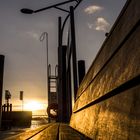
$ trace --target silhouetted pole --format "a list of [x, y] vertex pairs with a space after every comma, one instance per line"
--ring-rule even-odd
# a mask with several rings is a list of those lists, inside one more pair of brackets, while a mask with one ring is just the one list
[[62, 32], [61, 31], [62, 21], [60, 16], [58, 19], [58, 120], [61, 121], [63, 120], [63, 114], [62, 110], [63, 112], [62, 106], [63, 102], [62, 95], [62, 85], [61, 78], [62, 80], [61, 76], [62, 77], [61, 73], [62, 69], [60, 63], [61, 65], [61, 58], [60, 60], [61, 54], [60, 53], [60, 49], [62, 46]]
[[76, 44], [75, 33], [75, 29], [74, 14], [74, 10], [73, 6], [70, 6], [70, 18], [71, 32], [71, 40], [72, 54], [73, 68], [73, 72], [74, 86], [74, 99], [76, 99], [77, 90], [78, 88], [77, 73], [77, 64], [76, 49]]
[[20, 91], [20, 99], [22, 102], [22, 112], [24, 110], [24, 106], [23, 95], [23, 91]]
[[3, 85], [3, 81], [4, 67], [4, 56], [2, 55], [0, 55], [0, 126], [1, 128], [2, 114], [2, 97]]
[[78, 71], [79, 81], [79, 85], [80, 85], [85, 75], [85, 61], [83, 60], [79, 60], [78, 63]]
[[61, 31], [62, 21], [60, 16], [58, 19], [58, 46], [62, 46], [62, 29]]
[[10, 104], [10, 112], [12, 112], [12, 104]]
[[47, 96], [49, 94], [48, 81], [49, 81], [48, 78], [49, 74], [48, 67], [48, 33], [47, 32], [43, 32], [40, 37], [40, 41], [44, 41], [42, 40], [46, 39], [46, 71], [47, 69], [46, 74], [46, 86]]

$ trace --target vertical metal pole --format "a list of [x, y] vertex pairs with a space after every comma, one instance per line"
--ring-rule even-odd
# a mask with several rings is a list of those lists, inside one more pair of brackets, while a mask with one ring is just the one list
[[2, 97], [3, 85], [3, 81], [4, 67], [4, 56], [2, 55], [0, 55], [0, 126], [1, 128], [2, 114]]
[[51, 70], [51, 65], [49, 63], [48, 68], [48, 106], [49, 106], [51, 102], [51, 98], [50, 95], [51, 97], [50, 92], [50, 82]]
[[63, 118], [62, 113], [62, 87], [61, 76], [62, 78], [61, 71], [62, 71], [61, 64], [61, 54], [62, 40], [61, 25], [62, 27], [61, 23], [62, 25], [61, 17], [59, 17], [58, 20], [58, 119], [61, 123], [62, 120], [62, 116]]
[[46, 71], [47, 69], [46, 74], [46, 88], [47, 94], [49, 94], [48, 91], [49, 93], [48, 84], [49, 79], [48, 76], [48, 72], [49, 74], [48, 67], [48, 33], [47, 32], [43, 32], [40, 37], [40, 41], [43, 41], [45, 38], [46, 36]]
[[71, 42], [72, 52], [73, 66], [73, 70], [74, 84], [74, 99], [76, 99], [77, 90], [78, 88], [77, 73], [77, 64], [76, 49], [76, 43], [75, 34], [75, 30], [74, 15], [74, 10], [73, 6], [70, 6], [70, 17], [71, 31]]
[[48, 54], [48, 33], [46, 31], [46, 63], [47, 67], [46, 65], [47, 72], [46, 79], [47, 77], [46, 82], [47, 80], [46, 85], [47, 83], [46, 87], [47, 85], [47, 91], [48, 93], [47, 93], [49, 97], [49, 69], [48, 63], [49, 59]]
[[7, 112], [9, 112], [9, 99], [7, 99]]
[[67, 76], [66, 74], [67, 77], [65, 78], [67, 78], [66, 83], [66, 89], [67, 87], [66, 91], [68, 95], [67, 94], [68, 98], [67, 96], [68, 100], [67, 98], [68, 102], [67, 105], [68, 103], [68, 119], [69, 121], [72, 113], [72, 97], [71, 90], [72, 92], [71, 87], [71, 70], [69, 67], [66, 72]]
[[85, 75], [85, 61], [83, 60], [79, 60], [78, 63], [78, 70], [79, 82], [79, 86], [82, 81]]
[[23, 108], [23, 104], [24, 104], [22, 99], [22, 112], [24, 109]]
[[67, 120], [67, 114], [68, 116], [67, 109], [67, 104], [68, 104], [67, 100], [66, 85], [66, 46], [62, 45], [63, 44], [62, 41], [62, 35], [63, 31], [62, 33], [61, 17], [59, 17], [58, 20], [58, 39], [59, 37], [58, 44], [59, 44], [58, 49], [58, 78], [59, 80], [58, 85], [59, 83], [58, 90], [59, 88], [58, 93], [58, 101], [59, 99], [58, 106], [58, 113], [59, 121], [64, 122], [68, 121]]
[[10, 112], [12, 112], [12, 104], [10, 104]]
[[25, 92], [21, 91], [20, 92], [20, 99], [22, 102], [22, 110], [23, 112], [24, 103], [23, 98], [24, 100], [23, 96], [23, 93]]
[[62, 46], [62, 30], [61, 32], [62, 20], [60, 16], [58, 19], [58, 47]]

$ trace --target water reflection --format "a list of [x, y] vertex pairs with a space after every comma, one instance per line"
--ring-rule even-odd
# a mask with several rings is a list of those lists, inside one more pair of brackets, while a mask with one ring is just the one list
[[40, 126], [48, 123], [48, 118], [45, 116], [33, 116], [32, 119], [31, 123], [31, 127], [29, 128], [33, 129], [36, 128]]
[[46, 124], [48, 123], [48, 119], [47, 116], [32, 116], [31, 125], [29, 126], [24, 126], [12, 127], [12, 128], [8, 130], [9, 129], [1, 130], [0, 131], [0, 140], [9, 138], [10, 137], [14, 136], [21, 133], [29, 131], [32, 129], [32, 130], [36, 129], [36, 128]]

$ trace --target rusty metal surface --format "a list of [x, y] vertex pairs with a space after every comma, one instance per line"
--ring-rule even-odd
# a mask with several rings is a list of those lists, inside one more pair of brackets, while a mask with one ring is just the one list
[[79, 97], [89, 84], [91, 81], [99, 71], [104, 64], [113, 53], [127, 34], [133, 27], [139, 19], [140, 15], [140, 11], [139, 9], [140, 5], [140, 1], [136, 0], [129, 0], [130, 2], [127, 8], [126, 6], [125, 8], [122, 13], [123, 13], [121, 18], [119, 18], [117, 22], [115, 27], [113, 27], [113, 28], [110, 35], [105, 41], [99, 53], [89, 70], [82, 83], [79, 88], [77, 98]]

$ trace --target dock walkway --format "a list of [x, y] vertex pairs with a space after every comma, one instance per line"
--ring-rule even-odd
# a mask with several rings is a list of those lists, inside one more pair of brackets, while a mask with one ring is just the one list
[[86, 137], [81, 134], [69, 126], [70, 125], [59, 123], [49, 123], [51, 124], [47, 124], [34, 129], [29, 129], [26, 131], [17, 135], [4, 139], [5, 140], [88, 140], [90, 139]]

